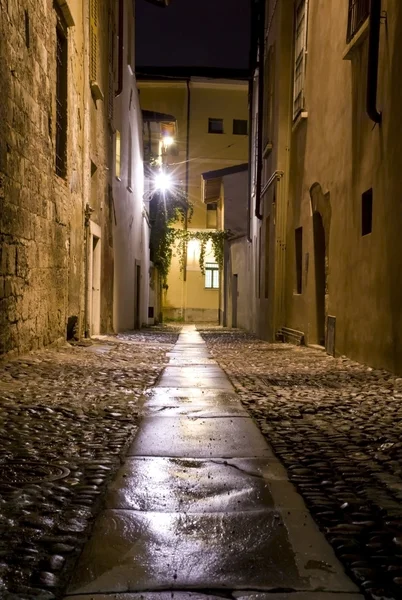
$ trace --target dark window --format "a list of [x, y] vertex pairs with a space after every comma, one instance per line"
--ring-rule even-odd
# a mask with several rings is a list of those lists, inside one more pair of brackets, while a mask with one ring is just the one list
[[349, 0], [348, 20], [347, 33], [347, 44], [351, 41], [369, 15], [370, 9], [370, 0]]
[[129, 125], [128, 140], [128, 169], [127, 182], [127, 186], [129, 191], [132, 191], [132, 162], [133, 158], [132, 145], [132, 134], [131, 125]]
[[296, 272], [296, 293], [301, 295], [302, 291], [302, 250], [303, 252], [302, 243], [302, 227], [300, 227], [295, 230], [295, 250]]
[[372, 231], [372, 216], [373, 196], [373, 192], [371, 188], [362, 194], [362, 236], [369, 235]]
[[233, 119], [233, 134], [236, 135], [247, 135], [248, 131], [248, 125], [247, 120], [235, 119]]
[[304, 108], [304, 90], [305, 72], [307, 41], [307, 16], [306, 11], [307, 9], [306, 0], [299, 0], [295, 6], [294, 51], [294, 75], [293, 98], [293, 117], [295, 120]]
[[209, 118], [208, 123], [208, 133], [213, 133], [222, 134], [223, 132], [223, 119]]
[[207, 228], [217, 228], [217, 202], [207, 203], [207, 225], [206, 223]]
[[114, 91], [115, 80], [114, 76], [115, 56], [115, 43], [116, 35], [115, 37], [114, 16], [112, 9], [109, 14], [109, 36], [108, 59], [108, 115], [109, 121], [113, 122], [114, 110], [114, 97], [115, 89]]
[[59, 26], [57, 29], [56, 70], [56, 173], [61, 177], [65, 177], [67, 170], [67, 39], [63, 30]]
[[29, 48], [30, 46], [30, 22], [28, 10], [25, 10], [25, 39], [26, 47]]
[[270, 247], [270, 217], [265, 218], [265, 294], [265, 298], [269, 298], [269, 269]]

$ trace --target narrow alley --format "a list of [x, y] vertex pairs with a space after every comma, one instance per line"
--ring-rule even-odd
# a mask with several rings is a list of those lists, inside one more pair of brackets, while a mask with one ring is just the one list
[[40, 351], [1, 364], [3, 470], [0, 488], [2, 526], [1, 597], [10, 600], [62, 598], [104, 600], [198, 595], [257, 598], [264, 592], [269, 599], [316, 600], [371, 598], [399, 598], [402, 581], [402, 465], [399, 424], [402, 413], [402, 379], [383, 371], [377, 371], [344, 358], [334, 359], [319, 350], [287, 344], [270, 344], [243, 332], [215, 327], [183, 327], [169, 326], [118, 336], [101, 336], [90, 343]]
[[0, 0], [0, 417], [0, 600], [402, 600], [402, 250], [400, 197], [402, 185], [401, 132], [402, 0], [9, 0]]

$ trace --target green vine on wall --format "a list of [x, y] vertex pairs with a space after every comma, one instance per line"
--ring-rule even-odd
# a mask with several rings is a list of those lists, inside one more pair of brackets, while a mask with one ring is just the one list
[[176, 222], [180, 222], [183, 224], [191, 218], [193, 210], [191, 203], [189, 203], [181, 188], [176, 187], [174, 190], [165, 192], [157, 191], [153, 193], [150, 203], [150, 222], [151, 226], [150, 239], [150, 249], [151, 259], [159, 273], [162, 281], [162, 285], [166, 288], [166, 283], [171, 261], [175, 239], [174, 230], [171, 225]]
[[[205, 256], [208, 242], [211, 242], [214, 256], [219, 268], [223, 268], [224, 256], [224, 240], [229, 237], [229, 231], [215, 230], [204, 231], [188, 230], [187, 226], [193, 214], [193, 207], [180, 187], [173, 190], [164, 192], [154, 192], [150, 202], [150, 222], [151, 226], [150, 239], [150, 245], [151, 259], [159, 273], [163, 287], [167, 290], [167, 279], [174, 251], [178, 258], [181, 272], [185, 269], [187, 257], [187, 244], [194, 239], [200, 241], [200, 248], [199, 263], [202, 274], [205, 275]], [[183, 228], [176, 228], [171, 226], [178, 222], [182, 224]]]
[[176, 247], [176, 253], [178, 253], [179, 262], [181, 271], [183, 271], [185, 266], [187, 244], [192, 240], [198, 240], [200, 243], [200, 247], [199, 264], [202, 274], [205, 275], [205, 256], [208, 242], [211, 242], [215, 260], [221, 270], [223, 268], [224, 256], [224, 240], [228, 238], [230, 232], [222, 230], [206, 231], [197, 231], [185, 229], [172, 229], [173, 239], [177, 242]]

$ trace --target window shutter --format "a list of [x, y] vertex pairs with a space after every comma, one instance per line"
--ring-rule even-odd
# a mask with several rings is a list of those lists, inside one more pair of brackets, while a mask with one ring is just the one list
[[97, 81], [98, 53], [98, 32], [99, 10], [99, 0], [90, 0], [90, 81], [92, 82]]
[[293, 102], [293, 118], [296, 118], [299, 113], [304, 109], [304, 92], [305, 64], [307, 40], [308, 0], [299, 0], [296, 4], [295, 16], [294, 49], [294, 79]]
[[114, 108], [114, 77], [115, 35], [114, 19], [114, 15], [112, 10], [110, 10], [109, 17], [109, 37], [108, 76], [108, 115], [109, 121], [113, 122]]

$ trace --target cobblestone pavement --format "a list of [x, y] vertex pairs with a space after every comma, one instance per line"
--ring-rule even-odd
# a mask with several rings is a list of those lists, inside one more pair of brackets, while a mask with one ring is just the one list
[[88, 535], [93, 518], [99, 507], [104, 489], [120, 465], [120, 458], [136, 432], [138, 402], [144, 389], [153, 385], [166, 361], [166, 354], [175, 342], [179, 328], [153, 329], [117, 336], [103, 336], [90, 345], [78, 345], [35, 352], [14, 360], [0, 362], [0, 597], [4, 600], [47, 600], [60, 597], [76, 560]]
[[401, 600], [402, 596], [402, 378], [357, 363], [345, 358], [333, 359], [320, 350], [283, 344], [269, 344], [239, 331], [200, 328], [209, 350], [225, 371], [276, 453], [286, 466], [291, 480], [298, 488], [315, 519], [348, 571], [368, 598]]

